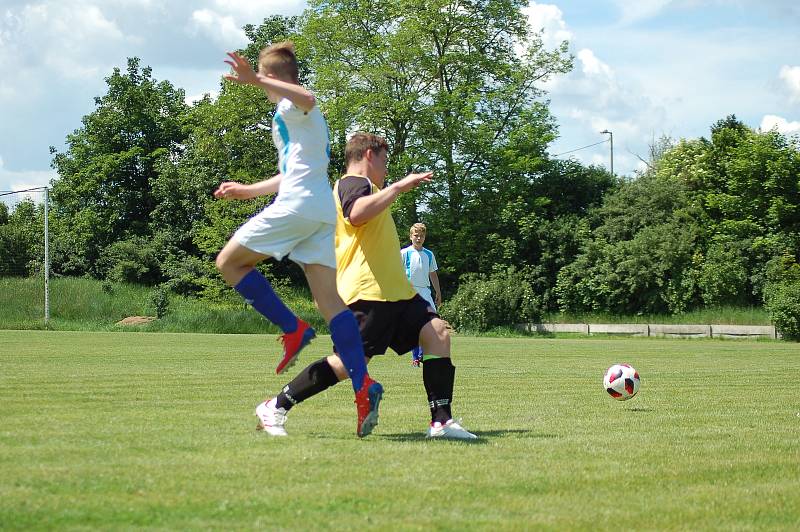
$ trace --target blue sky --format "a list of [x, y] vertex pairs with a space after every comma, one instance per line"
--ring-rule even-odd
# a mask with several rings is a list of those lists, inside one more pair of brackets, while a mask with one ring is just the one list
[[[793, 0], [600, 0], [531, 2], [525, 11], [534, 29], [545, 28], [544, 41], [551, 47], [566, 38], [575, 57], [575, 70], [545, 84], [561, 137], [550, 147], [553, 155], [604, 140], [601, 129], [614, 132], [616, 173], [629, 174], [641, 165], [636, 155], [646, 157], [651, 140], [665, 134], [677, 139], [707, 135], [711, 123], [733, 113], [750, 125], [800, 135], [800, 3]], [[128, 56], [137, 56], [153, 68], [154, 76], [184, 88], [189, 99], [218, 89], [225, 51], [245, 44], [241, 26], [272, 14], [298, 15], [306, 5], [303, 0], [201, 0], [186, 2], [159, 0], [4, 0], [0, 6], [0, 190], [16, 190], [46, 184], [51, 178], [49, 145], [63, 149], [66, 135], [80, 126], [81, 117], [93, 110], [93, 98], [105, 93], [104, 79], [114, 66], [124, 67]], [[607, 143], [568, 154], [585, 163], [609, 164]]]

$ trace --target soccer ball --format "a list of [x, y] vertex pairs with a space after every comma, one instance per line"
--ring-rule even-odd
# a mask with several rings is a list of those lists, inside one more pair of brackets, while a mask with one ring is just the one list
[[603, 381], [603, 385], [610, 396], [617, 400], [624, 401], [633, 397], [637, 394], [640, 384], [640, 378], [638, 373], [634, 368], [627, 364], [613, 364], [605, 373]]

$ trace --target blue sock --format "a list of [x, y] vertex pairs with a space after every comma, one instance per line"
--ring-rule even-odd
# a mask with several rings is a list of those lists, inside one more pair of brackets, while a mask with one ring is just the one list
[[350, 375], [352, 386], [355, 391], [359, 390], [367, 373], [364, 351], [357, 321], [350, 310], [345, 310], [334, 317], [329, 324], [332, 338], [339, 356]]
[[254, 268], [240, 280], [235, 289], [252, 307], [277, 326], [285, 333], [291, 333], [297, 329], [297, 317], [285, 305], [273, 290], [266, 278]]

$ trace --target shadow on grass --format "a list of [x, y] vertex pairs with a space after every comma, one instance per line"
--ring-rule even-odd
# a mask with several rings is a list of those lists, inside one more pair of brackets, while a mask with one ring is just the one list
[[647, 407], [631, 407], [626, 409], [627, 411], [636, 412], [650, 412], [654, 411], [654, 409]]
[[491, 439], [498, 439], [508, 437], [520, 437], [527, 438], [548, 439], [557, 438], [557, 434], [543, 433], [535, 433], [532, 431], [524, 429], [509, 429], [507, 430], [495, 430], [473, 431], [479, 438], [475, 440], [464, 440], [441, 438], [427, 438], [424, 433], [405, 433], [383, 434], [375, 434], [379, 438], [393, 441], [404, 442], [429, 441], [440, 441], [466, 443], [474, 445], [479, 444], [486, 444]]

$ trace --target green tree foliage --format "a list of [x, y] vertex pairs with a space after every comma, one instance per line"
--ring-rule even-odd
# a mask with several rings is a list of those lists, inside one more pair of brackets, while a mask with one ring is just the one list
[[390, 142], [390, 181], [414, 168], [435, 170], [434, 183], [398, 200], [395, 212], [403, 239], [406, 227], [420, 219], [429, 226], [430, 242], [452, 272], [491, 272], [494, 265], [506, 263], [510, 257], [518, 257], [522, 238], [513, 219], [521, 210], [528, 214], [546, 201], [531, 195], [531, 187], [550, 170], [545, 152], [548, 143], [555, 137], [555, 123], [541, 97], [540, 83], [571, 68], [566, 42], [553, 52], [545, 49], [538, 34], [531, 34], [521, 9], [528, 3], [509, 0], [491, 0], [470, 2], [393, 0], [377, 4], [359, 0], [315, 0], [303, 21], [302, 47], [311, 57], [314, 88], [322, 100], [331, 127], [334, 157], [340, 157], [348, 133], [357, 128], [382, 134]]
[[532, 288], [533, 282], [529, 272], [517, 270], [513, 267], [500, 269], [489, 275], [471, 274], [464, 276], [458, 290], [451, 300], [447, 301], [440, 310], [442, 315], [446, 319], [458, 330], [484, 331], [499, 326], [514, 326], [515, 324], [538, 321], [541, 317], [541, 301]]
[[657, 157], [641, 177], [605, 197], [601, 207], [592, 211], [588, 219], [591, 229], [576, 259], [559, 273], [556, 291], [563, 310], [598, 310], [626, 312], [681, 312], [701, 304], [712, 305], [761, 304], [770, 260], [784, 253], [796, 253], [800, 228], [800, 199], [797, 176], [800, 172], [800, 152], [795, 142], [775, 132], [755, 132], [732, 116], [712, 125], [711, 139], [685, 140], [663, 150], [656, 150]]
[[44, 233], [43, 226], [43, 206], [36, 204], [29, 199], [16, 204], [11, 211], [5, 203], [0, 202], [0, 275], [26, 276], [41, 271], [43, 258]]
[[149, 221], [158, 201], [152, 190], [158, 178], [157, 165], [163, 158], [179, 158], [184, 136], [180, 122], [187, 109], [183, 90], [174, 88], [169, 82], [154, 80], [150, 67], [140, 68], [139, 59], [131, 58], [124, 73], [117, 68], [106, 80], [108, 91], [104, 96], [95, 98], [96, 109], [82, 120], [82, 126], [67, 137], [67, 152], [55, 154], [53, 164], [59, 175], [52, 189], [54, 232], [60, 245], [54, 260], [54, 268], [70, 273], [99, 273], [97, 267], [106, 247], [124, 239], [149, 236], [150, 232]]

